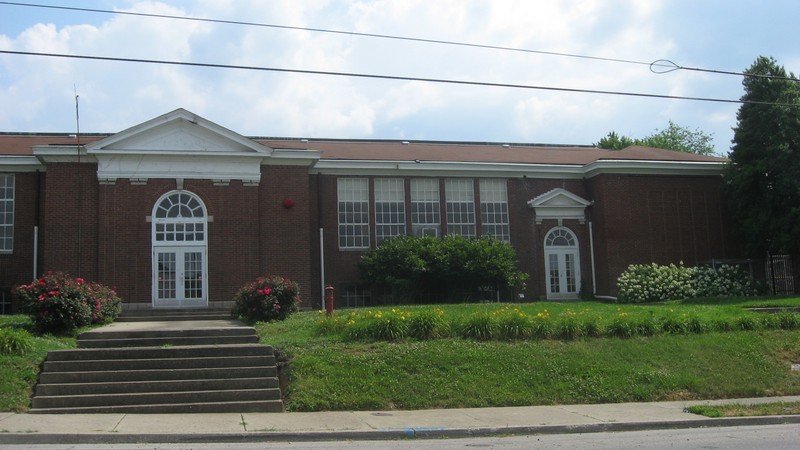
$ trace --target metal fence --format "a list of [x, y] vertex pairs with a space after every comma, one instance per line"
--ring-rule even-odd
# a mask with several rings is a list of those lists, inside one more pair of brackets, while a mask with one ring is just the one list
[[791, 255], [773, 255], [771, 254], [767, 257], [765, 270], [766, 274], [766, 281], [770, 294], [775, 295], [790, 295], [795, 293], [793, 272]]

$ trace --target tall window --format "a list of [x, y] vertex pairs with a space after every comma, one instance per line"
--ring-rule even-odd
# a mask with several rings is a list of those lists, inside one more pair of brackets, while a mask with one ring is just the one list
[[487, 235], [506, 242], [510, 242], [508, 202], [506, 184], [505, 180], [499, 179], [479, 179], [480, 187], [480, 201], [482, 228], [482, 235]]
[[445, 183], [447, 226], [447, 230], [448, 234], [454, 234], [466, 237], [476, 237], [474, 187], [472, 179], [447, 179]]
[[339, 248], [369, 248], [370, 237], [369, 222], [369, 185], [367, 179], [345, 178], [339, 178], [337, 187], [338, 197]]
[[15, 178], [13, 174], [7, 174], [5, 175], [0, 175], [0, 253], [11, 253], [13, 249], [14, 203], [15, 189]]
[[440, 206], [439, 183], [439, 179], [412, 179], [410, 192], [411, 198], [412, 232], [414, 236], [439, 236], [441, 219]]
[[406, 234], [405, 217], [405, 192], [403, 179], [387, 179], [379, 178], [374, 181], [375, 211], [376, 243], [378, 245], [385, 240], [392, 237]]

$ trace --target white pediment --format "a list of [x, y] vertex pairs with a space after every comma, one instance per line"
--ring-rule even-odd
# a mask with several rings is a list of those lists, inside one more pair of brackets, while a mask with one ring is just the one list
[[260, 168], [263, 158], [271, 156], [271, 149], [183, 109], [179, 109], [85, 146], [87, 154], [95, 156], [98, 162], [98, 178], [102, 181], [111, 181], [121, 178], [144, 180], [151, 178], [228, 180], [241, 180], [247, 183], [258, 183], [260, 179]]
[[557, 188], [538, 196], [528, 202], [528, 206], [535, 209], [536, 223], [540, 223], [545, 219], [578, 219], [582, 224], [585, 220], [585, 208], [593, 203], [562, 188]]

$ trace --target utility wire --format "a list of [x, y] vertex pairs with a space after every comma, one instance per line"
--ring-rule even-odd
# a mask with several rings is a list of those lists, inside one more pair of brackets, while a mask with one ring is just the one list
[[160, 14], [110, 10], [37, 4], [16, 2], [0, 1], [2, 5], [30, 7], [85, 12], [180, 20], [233, 25], [249, 26], [345, 35], [354, 36], [415, 42], [467, 47], [565, 57], [611, 62], [650, 66], [651, 71], [658, 74], [668, 73], [677, 70], [688, 70], [742, 76], [755, 76], [767, 78], [777, 78], [772, 76], [762, 75], [752, 75], [739, 72], [732, 72], [698, 68], [692, 68], [680, 66], [668, 60], [658, 60], [649, 62], [556, 52], [472, 43], [402, 36], [305, 27], [216, 19]]
[[0, 50], [0, 54], [5, 54], [75, 59], [150, 64], [227, 69], [247, 70], [333, 76], [373, 79], [411, 81], [446, 84], [537, 90], [639, 97], [724, 103], [745, 104], [755, 104], [796, 107], [800, 106], [800, 104], [780, 103], [712, 98], [679, 96], [656, 94], [557, 87], [458, 80], [371, 74], [345, 72], [323, 71], [257, 66], [251, 66], [205, 63], [129, 58], [30, 52]]

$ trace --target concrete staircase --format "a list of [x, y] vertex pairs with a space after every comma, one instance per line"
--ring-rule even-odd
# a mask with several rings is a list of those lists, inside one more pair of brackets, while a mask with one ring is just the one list
[[279, 412], [283, 410], [275, 357], [272, 347], [259, 344], [255, 329], [232, 320], [208, 320], [183, 312], [168, 321], [138, 320], [122, 321], [81, 334], [78, 339], [78, 349], [51, 351], [44, 363], [32, 400], [31, 413], [177, 413], [222, 412]]

